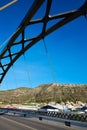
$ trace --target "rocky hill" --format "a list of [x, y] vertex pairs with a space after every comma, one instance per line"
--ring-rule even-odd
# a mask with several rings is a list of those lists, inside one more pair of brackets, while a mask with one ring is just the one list
[[38, 102], [45, 102], [54, 101], [59, 102], [64, 101], [62, 102], [70, 101], [74, 101], [72, 102], [78, 101], [87, 102], [87, 85], [83, 85], [69, 84], [44, 84], [42, 85], [41, 85], [36, 88], [25, 88], [23, 87], [12, 90], [2, 91], [0, 91], [0, 102], [7, 103], [21, 103]]

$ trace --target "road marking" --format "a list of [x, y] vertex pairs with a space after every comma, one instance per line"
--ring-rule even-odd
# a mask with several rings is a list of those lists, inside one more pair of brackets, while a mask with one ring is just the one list
[[18, 1], [19, 0], [12, 0], [12, 2], [9, 2], [9, 3], [5, 5], [0, 8], [0, 11], [8, 7]]
[[20, 123], [16, 121], [3, 117], [0, 117], [1, 118], [3, 119], [11, 122], [19, 125], [30, 129], [33, 130], [38, 130], [34, 128], [29, 126], [22, 123]]

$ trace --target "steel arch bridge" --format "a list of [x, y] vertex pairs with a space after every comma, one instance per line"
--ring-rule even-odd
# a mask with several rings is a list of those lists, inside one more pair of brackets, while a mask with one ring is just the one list
[[[51, 6], [52, 6], [52, 0], [35, 0], [30, 9], [29, 10], [21, 23], [10, 39], [5, 47], [2, 51], [0, 55], [0, 83], [2, 82], [6, 74], [10, 68], [21, 55], [35, 44], [42, 39], [51, 33], [56, 30], [73, 20], [83, 15], [84, 16], [86, 16], [87, 14], [87, 0], [83, 4], [82, 6], [75, 10], [72, 10], [66, 13], [64, 11], [63, 13], [50, 16], [49, 14]], [[39, 24], [41, 24], [42, 23], [43, 27], [42, 25], [41, 32], [39, 34], [33, 37], [30, 37], [26, 38], [26, 34], [27, 32], [26, 28], [27, 28], [32, 25]], [[45, 10], [45, 16], [39, 19], [32, 20], [32, 19], [39, 9], [43, 4], [45, 1], [46, 3]], [[55, 24], [48, 28], [47, 27], [47, 23], [53, 20], [59, 20]], [[13, 52], [12, 49], [14, 47], [18, 47], [17, 52]], [[2, 62], [4, 58], [5, 62]]]

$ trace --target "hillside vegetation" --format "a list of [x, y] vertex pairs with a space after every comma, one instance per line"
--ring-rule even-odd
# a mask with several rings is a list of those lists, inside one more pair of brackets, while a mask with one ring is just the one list
[[27, 88], [23, 87], [12, 90], [2, 91], [0, 91], [0, 102], [5, 103], [3, 104], [12, 103], [22, 103], [39, 102], [47, 102], [54, 101], [59, 102], [64, 101], [62, 102], [71, 101], [75, 102], [78, 101], [87, 102], [87, 85], [82, 85], [66, 84], [45, 84], [41, 85], [36, 88]]

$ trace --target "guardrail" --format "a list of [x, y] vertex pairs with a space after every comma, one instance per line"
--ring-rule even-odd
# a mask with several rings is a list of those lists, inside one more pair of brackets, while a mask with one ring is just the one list
[[78, 121], [87, 122], [87, 113], [85, 114], [79, 114], [71, 113], [57, 112], [50, 112], [44, 111], [30, 110], [14, 109], [7, 108], [9, 109], [5, 108], [2, 108], [1, 110], [3, 113], [3, 110], [5, 114], [6, 113], [11, 112], [15, 114], [20, 114], [26, 116], [26, 114], [31, 114], [35, 116], [37, 115], [51, 117], [65, 119]]
[[46, 116], [59, 118], [73, 120], [80, 121], [87, 122], [87, 114], [81, 114], [67, 113], [53, 112], [42, 112], [38, 111], [35, 113], [38, 113], [40, 115], [45, 115]]

